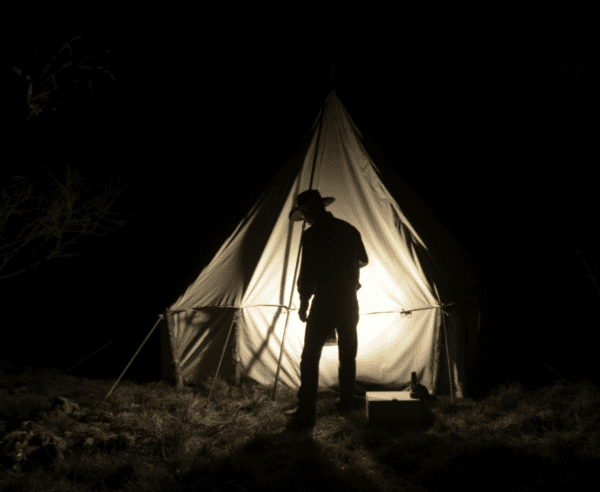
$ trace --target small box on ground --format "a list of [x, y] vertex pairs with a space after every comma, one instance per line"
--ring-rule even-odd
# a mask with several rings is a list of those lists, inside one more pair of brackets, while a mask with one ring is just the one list
[[369, 423], [387, 423], [416, 424], [421, 420], [423, 412], [423, 402], [419, 399], [411, 398], [410, 391], [386, 391], [382, 392], [366, 392], [366, 412]]

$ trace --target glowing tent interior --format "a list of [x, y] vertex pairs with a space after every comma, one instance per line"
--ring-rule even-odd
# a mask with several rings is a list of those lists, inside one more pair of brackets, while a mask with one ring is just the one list
[[[370, 263], [360, 271], [357, 377], [357, 387], [376, 389], [405, 389], [410, 386], [412, 370], [416, 372], [418, 381], [435, 394], [453, 394], [457, 397], [466, 397], [476, 354], [480, 315], [476, 297], [484, 278], [474, 263], [352, 120], [335, 91], [331, 90], [313, 124], [296, 150], [253, 207], [198, 277], [166, 312], [161, 324], [162, 376], [172, 380], [178, 373], [185, 383], [194, 384], [216, 375], [229, 381], [243, 375], [266, 385], [273, 385], [276, 380], [292, 388], [300, 385], [300, 362], [305, 326], [298, 318], [299, 299], [296, 285], [301, 234], [308, 224], [289, 221], [288, 215], [299, 193], [311, 188], [337, 200], [326, 209], [360, 230]], [[324, 347], [320, 364], [319, 387], [334, 389], [338, 383], [338, 349], [335, 345]]]

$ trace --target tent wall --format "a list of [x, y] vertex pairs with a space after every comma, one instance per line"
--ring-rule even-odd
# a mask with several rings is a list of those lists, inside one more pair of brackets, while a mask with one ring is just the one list
[[214, 377], [219, 367], [219, 377], [231, 383], [236, 382], [236, 366], [237, 332], [235, 320], [236, 310], [224, 308], [207, 308], [202, 310], [187, 312], [170, 312], [167, 318], [170, 327], [164, 319], [161, 323], [161, 379], [171, 381], [175, 380], [175, 375], [173, 355], [169, 343], [174, 344], [176, 356], [179, 360], [183, 378], [185, 384], [201, 384], [209, 378]]
[[[449, 316], [445, 316], [449, 344], [446, 348], [441, 309], [433, 309], [413, 312], [408, 319], [395, 313], [362, 315], [359, 324], [359, 353], [357, 357], [357, 386], [377, 390], [400, 390], [409, 388], [412, 370], [417, 372], [417, 379], [434, 394], [449, 395], [450, 389], [446, 351], [449, 350], [454, 393], [458, 397], [469, 396], [468, 373], [472, 368], [476, 342], [476, 314], [469, 303], [458, 303], [445, 309]], [[286, 309], [271, 307], [251, 307], [239, 309], [237, 317], [234, 309], [212, 308], [198, 311], [170, 313], [169, 318], [177, 354], [180, 359], [185, 384], [200, 384], [215, 375], [223, 355], [218, 377], [230, 383], [238, 382], [240, 374], [251, 378], [266, 386], [273, 386], [286, 318]], [[293, 311], [289, 319], [279, 381], [294, 390], [300, 385], [300, 362], [305, 325], [298, 320], [297, 312]], [[334, 347], [324, 347], [320, 363], [319, 389], [337, 388], [338, 349]], [[163, 379], [174, 380], [173, 359], [168, 343], [169, 331], [165, 322], [160, 328], [163, 339], [162, 349]], [[378, 351], [378, 357], [371, 356]], [[225, 344], [230, 330], [229, 341]]]
[[[445, 270], [444, 279], [437, 275], [434, 279], [438, 286], [443, 302], [455, 301], [463, 297], [465, 292], [478, 293], [478, 302], [484, 312], [492, 310], [489, 282], [485, 275], [448, 229], [441, 222], [429, 208], [421, 197], [400, 175], [396, 168], [361, 126], [357, 125], [362, 133], [363, 145], [376, 166], [377, 173], [382, 181], [393, 193], [395, 197], [402, 197], [401, 208], [404, 215], [411, 224], [417, 225], [419, 234], [427, 246], [428, 254], [421, 257], [425, 259], [429, 257], [436, 258]], [[444, 285], [450, 288], [445, 290]]]
[[[195, 281], [171, 307], [169, 330], [163, 330], [167, 342], [171, 336], [184, 379], [189, 384], [214, 376], [221, 362], [219, 377], [231, 380], [238, 370], [262, 384], [272, 385], [276, 374], [286, 320], [289, 316], [279, 377], [282, 384], [296, 389], [300, 383], [300, 362], [306, 325], [298, 319], [299, 298], [295, 276], [303, 224], [290, 222], [288, 215], [299, 193], [310, 188], [319, 190], [323, 197], [331, 196], [336, 199], [328, 208], [333, 215], [355, 226], [360, 232], [369, 256], [369, 264], [361, 270], [358, 296], [360, 309], [357, 379], [358, 385], [403, 390], [410, 384], [411, 372], [415, 371], [420, 382], [436, 394], [450, 394], [450, 378], [456, 397], [466, 396], [467, 381], [472, 373], [477, 340], [472, 309], [462, 302], [466, 292], [478, 292], [485, 283], [484, 278], [455, 240], [391, 166], [371, 155], [377, 154], [355, 125], [333, 90], [323, 109], [291, 158], [272, 181], [248, 214]], [[338, 351], [335, 347], [324, 347], [320, 363], [319, 384], [322, 389], [337, 386]], [[173, 357], [166, 342], [163, 349], [165, 375], [172, 375]], [[441, 186], [432, 167], [432, 186]], [[448, 336], [447, 343], [443, 334], [443, 315]]]
[[475, 366], [479, 352], [479, 340], [478, 331], [479, 311], [471, 297], [466, 296], [459, 299], [451, 306], [445, 310], [451, 315], [446, 318], [446, 330], [448, 334], [448, 349], [446, 349], [446, 342], [444, 330], [440, 330], [438, 344], [439, 348], [437, 364], [438, 379], [436, 379], [433, 390], [434, 394], [443, 395], [450, 395], [450, 384], [447, 351], [454, 362], [450, 367], [453, 388], [456, 395], [468, 397], [473, 395], [473, 383], [476, 377]]

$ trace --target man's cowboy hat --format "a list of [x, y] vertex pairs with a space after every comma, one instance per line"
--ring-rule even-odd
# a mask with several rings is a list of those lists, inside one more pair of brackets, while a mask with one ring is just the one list
[[289, 219], [292, 221], [298, 221], [303, 220], [304, 217], [302, 211], [305, 207], [313, 205], [317, 207], [321, 205], [326, 207], [332, 204], [336, 199], [332, 197], [328, 197], [322, 198], [318, 190], [308, 190], [299, 194], [297, 198], [297, 206], [293, 208], [289, 215]]

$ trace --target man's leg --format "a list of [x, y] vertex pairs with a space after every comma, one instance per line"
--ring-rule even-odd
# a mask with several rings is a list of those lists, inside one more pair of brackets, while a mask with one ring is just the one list
[[358, 302], [355, 293], [340, 300], [340, 309], [337, 316], [339, 320], [337, 324], [338, 338], [339, 362], [340, 406], [347, 407], [351, 405], [354, 399], [354, 386], [356, 375], [356, 359], [358, 346], [357, 331], [357, 326], [359, 318], [359, 313]]
[[332, 324], [331, 317], [327, 310], [328, 306], [315, 297], [312, 303], [308, 319], [306, 325], [304, 345], [302, 353], [300, 366], [301, 374], [301, 385], [297, 395], [300, 407], [305, 407], [314, 409], [316, 405], [318, 385], [319, 364], [325, 340], [328, 334], [334, 327]]

